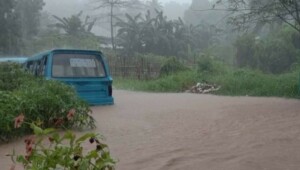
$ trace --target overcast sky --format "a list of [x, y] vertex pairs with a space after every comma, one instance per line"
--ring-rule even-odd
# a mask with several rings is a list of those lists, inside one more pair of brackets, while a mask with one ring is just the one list
[[[173, 1], [183, 4], [188, 3], [190, 4], [192, 1], [193, 0], [159, 0], [159, 2], [163, 3], [163, 4], [168, 2]], [[85, 0], [76, 0], [78, 1], [82, 1], [80, 2], [85, 1], [87, 0]]]
[[178, 2], [179, 3], [189, 3], [189, 4], [193, 1], [191, 0], [159, 0], [160, 2], [165, 3], [172, 1]]

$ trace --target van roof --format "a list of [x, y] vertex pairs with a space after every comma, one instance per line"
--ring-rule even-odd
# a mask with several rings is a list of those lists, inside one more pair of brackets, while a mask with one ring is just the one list
[[51, 50], [45, 51], [41, 53], [34, 55], [33, 56], [29, 58], [29, 60], [33, 60], [41, 58], [45, 55], [52, 53], [61, 52], [75, 52], [86, 53], [84, 52], [89, 53], [98, 53], [102, 54], [102, 52], [100, 51], [95, 50], [91, 50], [75, 49], [53, 49]]
[[25, 61], [29, 58], [25, 57], [0, 57], [0, 62], [9, 62], [22, 63], [27, 62]]

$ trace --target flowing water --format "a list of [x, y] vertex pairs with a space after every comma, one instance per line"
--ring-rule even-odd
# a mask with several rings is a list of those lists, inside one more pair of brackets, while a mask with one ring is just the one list
[[[239, 97], [225, 97], [209, 95], [202, 95], [181, 93], [175, 94], [163, 94], [121, 91], [116, 90], [114, 95], [116, 104], [112, 106], [98, 107], [93, 107], [93, 114], [97, 121], [97, 127], [95, 131], [104, 135], [114, 157], [118, 159], [117, 169], [122, 170], [300, 170], [300, 100], [273, 98]], [[14, 147], [17, 152], [24, 152], [23, 139], [0, 146], [0, 160], [1, 170], [9, 169], [11, 162], [5, 154], [10, 153]]]

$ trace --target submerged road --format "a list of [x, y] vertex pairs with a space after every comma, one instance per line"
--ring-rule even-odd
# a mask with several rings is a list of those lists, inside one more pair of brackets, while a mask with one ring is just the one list
[[[113, 156], [119, 160], [117, 170], [235, 170], [300, 170], [300, 101], [289, 99], [245, 97], [228, 97], [180, 93], [175, 94], [169, 93], [165, 94], [134, 92], [114, 90], [115, 106], [93, 107], [93, 115], [97, 121], [97, 127], [95, 131], [103, 134], [106, 138]], [[23, 139], [9, 144], [0, 145], [0, 160], [1, 170], [9, 169], [11, 164], [10, 159], [4, 156], [15, 148], [18, 152], [23, 149]]]

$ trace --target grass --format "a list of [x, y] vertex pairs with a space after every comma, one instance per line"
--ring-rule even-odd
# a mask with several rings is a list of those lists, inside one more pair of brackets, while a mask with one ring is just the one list
[[196, 83], [198, 80], [196, 72], [190, 71], [184, 71], [186, 72], [182, 72], [172, 75], [163, 77], [155, 80], [141, 81], [134, 79], [115, 78], [114, 82], [114, 86], [118, 89], [122, 89], [138, 91], [157, 92], [181, 92], [187, 89]]
[[249, 95], [247, 96], [273, 96], [291, 98], [299, 98], [299, 75], [300, 71], [295, 71], [279, 75], [267, 74], [257, 71], [246, 69], [235, 69], [222, 66], [218, 65], [214, 72], [207, 72], [187, 71], [164, 77], [156, 79], [157, 80], [142, 81], [131, 79], [115, 78], [114, 84], [116, 88], [121, 89], [141, 91], [154, 92], [183, 92], [198, 82], [202, 82], [205, 81], [209, 83], [214, 83], [220, 85], [221, 89], [214, 94], [220, 95], [241, 96]]
[[212, 82], [218, 84], [222, 86], [221, 90], [217, 92], [217, 94], [224, 95], [230, 95], [241, 96], [245, 95], [254, 96], [273, 96], [282, 97], [295, 98], [299, 96], [298, 90], [299, 84], [299, 73], [295, 71], [295, 72], [278, 75], [266, 74], [257, 71], [247, 70], [238, 70], [236, 71], [231, 71], [223, 75], [218, 75], [212, 76], [207, 78], [208, 82]]

